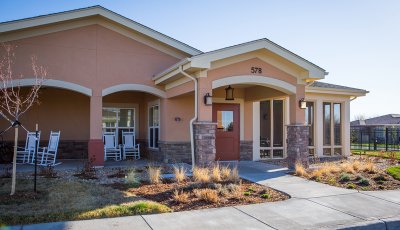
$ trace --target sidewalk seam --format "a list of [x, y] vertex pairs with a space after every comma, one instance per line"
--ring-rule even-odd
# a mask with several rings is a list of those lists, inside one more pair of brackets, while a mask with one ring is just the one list
[[369, 221], [371, 219], [365, 219], [363, 218], [352, 214], [338, 209], [325, 205], [309, 199], [305, 199], [307, 200], [314, 203], [327, 208], [340, 212], [344, 214], [350, 215], [351, 216], [365, 221]]
[[240, 212], [241, 212], [246, 215], [258, 221], [271, 228], [278, 230], [278, 229], [268, 224], [253, 216], [241, 210], [234, 206], [233, 207], [233, 208], [239, 211]]
[[361, 194], [369, 196], [375, 198], [389, 202], [400, 206], [400, 203], [395, 202], [393, 201], [387, 200], [383, 198], [368, 194], [361, 192], [360, 191]]
[[144, 215], [140, 215], [140, 216], [145, 222], [147, 224], [151, 230], [153, 230], [153, 229], [147, 221], [143, 216]]

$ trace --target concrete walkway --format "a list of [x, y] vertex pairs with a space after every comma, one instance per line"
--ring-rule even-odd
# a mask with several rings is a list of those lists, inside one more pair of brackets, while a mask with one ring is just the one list
[[287, 175], [287, 169], [272, 165], [255, 162], [240, 162], [238, 166], [241, 177], [273, 188], [284, 192], [290, 195], [291, 199], [279, 202], [200, 210], [162, 214], [114, 218], [94, 220], [63, 222], [13, 227], [12, 229], [93, 229], [97, 230], [114, 228], [119, 229], [252, 229], [400, 229], [400, 191], [359, 192], [355, 190], [347, 190], [309, 181], [293, 176]]

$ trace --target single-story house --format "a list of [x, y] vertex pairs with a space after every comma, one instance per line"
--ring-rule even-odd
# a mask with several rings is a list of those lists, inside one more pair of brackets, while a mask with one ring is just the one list
[[400, 114], [388, 114], [380, 116], [379, 116], [366, 119], [361, 119], [355, 120], [350, 123], [351, 127], [367, 128], [400, 128]]
[[[21, 123], [32, 131], [38, 122], [44, 141], [51, 130], [61, 130], [59, 158], [71, 158], [94, 157], [97, 165], [104, 165], [102, 133], [106, 131], [115, 131], [118, 136], [124, 130], [133, 130], [146, 155], [154, 159], [166, 162], [192, 162], [192, 153], [197, 163], [204, 164], [215, 161], [278, 159], [288, 158], [292, 162], [306, 158], [310, 155], [322, 156], [348, 155], [350, 151], [350, 100], [367, 94], [366, 90], [335, 85], [321, 82], [328, 73], [317, 65], [267, 39], [261, 39], [206, 52], [199, 50], [100, 6], [94, 6], [75, 10], [0, 23], [0, 42], [10, 42], [18, 46], [14, 53], [17, 59], [14, 65], [15, 72], [22, 74], [23, 78], [14, 81], [21, 86], [33, 85], [32, 73], [30, 69], [30, 55], [36, 55], [39, 63], [47, 68], [48, 73], [40, 94], [40, 104], [36, 105], [21, 119]], [[7, 127], [8, 123], [2, 119], [0, 128]], [[12, 141], [12, 133], [5, 137]]]

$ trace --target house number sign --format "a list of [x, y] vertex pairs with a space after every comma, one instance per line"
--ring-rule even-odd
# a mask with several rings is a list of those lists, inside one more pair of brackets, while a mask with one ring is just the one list
[[254, 74], [261, 74], [262, 72], [262, 68], [260, 67], [251, 67], [251, 73]]

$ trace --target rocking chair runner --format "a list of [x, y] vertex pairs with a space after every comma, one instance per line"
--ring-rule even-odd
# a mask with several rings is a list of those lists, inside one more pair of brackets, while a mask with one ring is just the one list
[[[25, 147], [17, 147], [17, 153], [16, 160], [17, 164], [32, 163], [34, 162], [35, 147], [36, 143], [36, 133], [34, 132], [27, 132], [27, 136], [26, 140]], [[39, 130], [38, 135], [37, 145], [36, 147], [39, 148], [40, 135], [40, 131]]]
[[129, 132], [122, 131], [122, 140], [123, 144], [122, 145], [123, 157], [124, 161], [127, 157], [133, 157], [133, 159], [140, 159], [140, 145], [138, 144], [136, 144], [135, 136], [135, 132], [133, 132], [127, 131]]
[[115, 132], [105, 132], [103, 133], [104, 151], [104, 160], [107, 160], [108, 158], [112, 158], [117, 161], [121, 160], [121, 151], [120, 147], [117, 143], [116, 136]]
[[40, 148], [39, 147], [38, 156], [38, 163], [39, 165], [48, 166], [54, 166], [61, 163], [56, 163], [56, 159], [58, 147], [60, 136], [60, 131], [56, 132], [51, 131], [49, 141], [48, 147]]

